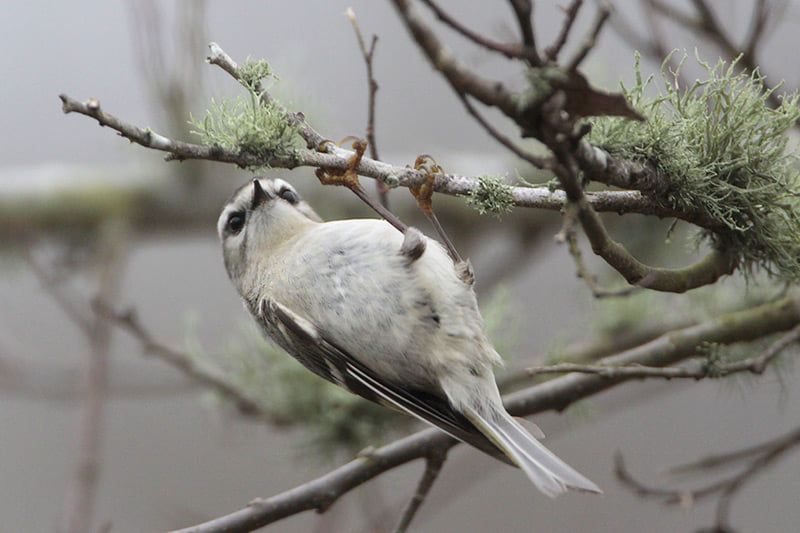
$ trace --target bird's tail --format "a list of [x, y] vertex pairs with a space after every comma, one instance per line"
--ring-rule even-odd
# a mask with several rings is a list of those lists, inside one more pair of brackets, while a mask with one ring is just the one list
[[490, 414], [480, 414], [476, 409], [466, 409], [464, 415], [516, 465], [522, 469], [539, 490], [550, 497], [554, 497], [565, 492], [569, 489], [595, 493], [602, 493], [601, 489], [594, 483], [571, 467], [546, 448], [529, 433], [510, 415], [502, 408], [492, 408]]

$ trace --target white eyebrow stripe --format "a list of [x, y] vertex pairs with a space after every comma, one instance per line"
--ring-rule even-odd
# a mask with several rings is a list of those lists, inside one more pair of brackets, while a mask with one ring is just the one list
[[284, 189], [289, 189], [297, 194], [295, 189], [287, 182], [283, 180], [278, 178], [273, 181], [274, 188], [274, 192], [277, 193]]

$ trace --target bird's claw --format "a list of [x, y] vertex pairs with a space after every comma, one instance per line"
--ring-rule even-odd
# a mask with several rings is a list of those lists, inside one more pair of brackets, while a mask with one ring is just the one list
[[[352, 190], [361, 188], [358, 176], [357, 169], [362, 159], [367, 147], [367, 142], [362, 139], [351, 137], [343, 139], [342, 143], [353, 138], [352, 146], [354, 153], [348, 160], [347, 167], [342, 170], [328, 170], [319, 168], [315, 171], [315, 175], [323, 185], [328, 185], [345, 186]], [[329, 140], [323, 140], [318, 147], [318, 151], [327, 152], [327, 144], [335, 144]]]
[[442, 169], [430, 155], [423, 154], [416, 158], [414, 166], [415, 170], [424, 172], [426, 176], [425, 181], [419, 184], [408, 187], [411, 193], [417, 201], [418, 205], [423, 212], [429, 216], [432, 212], [432, 197], [434, 190], [435, 175], [443, 172]]

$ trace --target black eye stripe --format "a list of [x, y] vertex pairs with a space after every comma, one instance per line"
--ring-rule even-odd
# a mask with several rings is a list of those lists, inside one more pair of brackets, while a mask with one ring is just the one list
[[291, 204], [297, 204], [300, 198], [296, 192], [288, 187], [284, 187], [279, 191], [278, 196], [285, 200]]

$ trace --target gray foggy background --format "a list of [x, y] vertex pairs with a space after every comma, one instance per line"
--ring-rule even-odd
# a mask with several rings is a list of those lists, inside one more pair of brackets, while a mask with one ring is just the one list
[[[713, 505], [702, 504], [686, 512], [639, 500], [614, 481], [612, 456], [622, 449], [633, 472], [655, 481], [661, 469], [711, 453], [755, 443], [795, 426], [800, 416], [791, 369], [781, 385], [772, 372], [743, 388], [720, 382], [631, 384], [591, 400], [589, 417], [544, 415], [536, 420], [549, 435], [548, 445], [605, 489], [604, 497], [570, 495], [550, 502], [533, 490], [522, 474], [462, 447], [453, 452], [414, 525], [413, 531], [594, 531], [690, 531], [712, 522]], [[432, 153], [450, 171], [471, 174], [513, 170], [489, 137], [466, 116], [444, 82], [421, 57], [387, 2], [323, 0], [211, 1], [207, 33], [235, 58], [266, 57], [282, 78], [278, 93], [306, 113], [332, 139], [364, 132], [366, 87], [362, 61], [343, 10], [352, 5], [366, 34], [380, 34], [375, 66], [380, 86], [377, 131], [383, 159], [410, 164], [414, 153]], [[150, 101], [133, 46], [131, 5], [125, 1], [4, 2], [0, 19], [1, 85], [0, 195], [45, 191], [81, 180], [117, 180], [169, 171], [159, 154], [129, 144], [84, 117], [62, 115], [56, 94], [64, 92], [79, 100], [97, 96], [106, 110], [139, 125], [164, 128], [164, 119]], [[299, 435], [219, 415], [198, 388], [188, 390], [178, 372], [158, 361], [141, 357], [137, 344], [118, 333], [114, 336], [112, 399], [108, 407], [95, 525], [111, 521], [113, 533], [160, 531], [188, 525], [238, 508], [254, 498], [288, 489], [332, 467], [296, 452]], [[215, 218], [209, 216], [206, 232], [140, 241], [133, 250], [120, 301], [136, 306], [146, 325], [161, 338], [180, 346], [191, 322], [208, 353], [225, 344], [247, 318], [224, 273], [214, 231]], [[55, 528], [76, 461], [78, 405], [68, 390], [63, 401], [20, 395], [0, 387], [0, 532], [51, 531]], [[86, 344], [21, 264], [4, 263], [0, 289], [0, 352], [78, 382], [85, 360]], [[557, 341], [590, 338], [585, 322], [594, 305], [585, 287], [576, 281], [568, 254], [553, 244], [536, 251], [528, 266], [505, 281], [512, 293], [512, 306], [524, 321], [517, 358], [533, 358]], [[800, 521], [798, 486], [800, 457], [792, 456], [754, 483], [734, 504], [733, 523], [748, 532], [792, 532]], [[632, 50], [608, 28], [584, 69], [597, 83], [611, 87], [631, 73]], [[515, 28], [505, 2], [441, 2], [472, 27], [509, 39]], [[797, 16], [790, 8], [785, 21], [769, 38], [762, 63], [779, 76], [796, 76]], [[421, 465], [414, 464], [383, 477], [366, 489], [379, 492], [392, 507], [391, 524], [414, 488]], [[515, 84], [520, 75], [447, 33], [454, 49], [473, 66]], [[359, 492], [336, 503], [337, 531], [363, 530]], [[146, 376], [152, 383], [177, 384], [175, 394], [126, 394], [113, 388], [130, 376]], [[535, 21], [541, 43], [551, 40], [562, 21], [555, 2], [539, 2]], [[206, 66], [203, 97], [235, 93], [236, 86], [220, 70]], [[730, 0], [718, 11], [730, 29], [746, 27], [749, 10]], [[313, 531], [319, 516], [309, 512], [273, 526], [276, 531]], [[479, 275], [493, 266], [493, 246], [466, 249]], [[215, 166], [230, 190], [247, 178], [246, 172]], [[315, 180], [311, 171], [301, 168], [290, 177], [308, 186]], [[641, 20], [635, 2], [617, 2], [632, 20]], [[575, 34], [579, 36], [591, 20], [591, 6], [578, 21]], [[165, 17], [182, 4], [163, 3]], [[695, 46], [687, 36], [677, 36], [683, 47]], [[355, 202], [347, 195], [335, 193], [336, 201]], [[714, 59], [716, 51], [707, 47], [703, 55]], [[42, 388], [55, 389], [62, 385], [42, 382]]]

